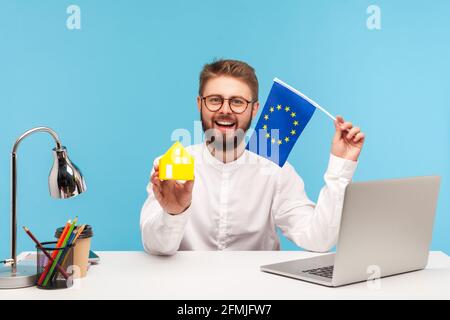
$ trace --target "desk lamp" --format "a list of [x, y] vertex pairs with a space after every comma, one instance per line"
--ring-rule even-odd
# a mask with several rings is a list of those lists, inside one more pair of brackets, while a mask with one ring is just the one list
[[27, 264], [22, 265], [17, 263], [16, 249], [17, 231], [17, 208], [16, 204], [17, 192], [17, 149], [22, 140], [32, 134], [38, 132], [45, 132], [51, 135], [56, 142], [56, 146], [53, 150], [54, 161], [49, 176], [49, 189], [51, 197], [58, 199], [65, 199], [73, 197], [85, 191], [86, 185], [83, 176], [77, 167], [72, 163], [68, 157], [66, 148], [62, 145], [58, 136], [52, 129], [45, 127], [36, 127], [25, 132], [19, 137], [13, 146], [11, 157], [11, 215], [12, 219], [11, 228], [11, 246], [12, 258], [5, 260], [6, 264], [0, 267], [0, 289], [28, 287], [36, 284], [37, 265]]

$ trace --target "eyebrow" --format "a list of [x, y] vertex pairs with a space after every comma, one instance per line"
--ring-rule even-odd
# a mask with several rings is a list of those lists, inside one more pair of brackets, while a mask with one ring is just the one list
[[214, 94], [203, 95], [203, 97], [215, 96], [219, 96], [226, 99], [234, 98], [238, 98], [236, 97], [242, 98], [248, 101], [253, 101], [252, 99], [248, 99], [245, 97], [241, 95], [232, 95], [228, 97], [228, 98], [223, 95], [219, 94], [218, 94], [212, 93]]

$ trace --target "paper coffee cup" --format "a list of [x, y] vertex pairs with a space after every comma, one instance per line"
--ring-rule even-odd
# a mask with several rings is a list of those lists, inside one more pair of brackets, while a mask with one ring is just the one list
[[[76, 241], [75, 243], [73, 261], [74, 269], [74, 278], [82, 278], [86, 276], [87, 271], [89, 263], [89, 255], [91, 243], [91, 239], [93, 235], [92, 227], [90, 225], [86, 225], [83, 231]], [[56, 230], [55, 235], [56, 239], [60, 237], [64, 227], [61, 227]], [[79, 226], [75, 227], [73, 232], [76, 233]]]

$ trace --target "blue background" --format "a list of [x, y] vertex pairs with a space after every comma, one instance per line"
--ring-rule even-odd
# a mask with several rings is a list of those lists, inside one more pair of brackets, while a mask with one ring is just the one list
[[[218, 1], [7, 1], [1, 0], [0, 7], [0, 257], [9, 257], [9, 201], [10, 151], [15, 140], [23, 131], [38, 125], [48, 125], [58, 132], [72, 159], [83, 171], [89, 188], [86, 194], [68, 201], [55, 201], [48, 196], [47, 178], [51, 163], [52, 139], [44, 134], [35, 135], [24, 141], [19, 150], [19, 227], [27, 224], [41, 240], [51, 240], [54, 229], [77, 214], [82, 222], [93, 224], [95, 235], [93, 246], [97, 250], [142, 250], [139, 228], [140, 209], [146, 197], [145, 190], [153, 158], [162, 153], [171, 145], [171, 134], [175, 128], [184, 128], [193, 132], [194, 122], [199, 118], [195, 102], [199, 72], [203, 64], [215, 58], [234, 58], [246, 61], [255, 67], [260, 81], [260, 101], [264, 102], [271, 86], [272, 78], [276, 76], [305, 93], [334, 114], [341, 114], [363, 128], [367, 135], [367, 140], [354, 181], [434, 174], [443, 177], [432, 248], [450, 253], [449, 211], [450, 61], [450, 1], [306, 1], [244, 1], [240, 0]], [[322, 186], [334, 127], [329, 118], [318, 112], [302, 135], [290, 159], [305, 181], [308, 195], [315, 201]], [[370, 30], [366, 27], [367, 7], [373, 3], [381, 7], [382, 30]], [[66, 8], [73, 3], [81, 7], [81, 30], [68, 30]], [[19, 230], [19, 251], [32, 249], [31, 241]], [[282, 246], [285, 250], [298, 249], [284, 238]]]

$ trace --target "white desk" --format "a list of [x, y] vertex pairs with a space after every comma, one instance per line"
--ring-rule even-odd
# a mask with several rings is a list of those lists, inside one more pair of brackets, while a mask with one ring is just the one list
[[200, 252], [196, 252], [180, 252], [171, 257], [151, 256], [143, 252], [97, 252], [101, 258], [100, 264], [91, 267], [86, 278], [80, 280], [79, 287], [51, 291], [39, 289], [35, 287], [9, 290], [0, 290], [0, 300], [9, 299], [345, 299], [349, 298], [364, 299], [394, 299], [399, 298], [450, 299], [450, 258], [442, 252], [431, 252], [427, 268], [424, 270], [381, 279], [381, 289], [370, 288], [365, 282], [337, 288], [329, 288], [262, 272], [259, 269], [260, 265], [313, 256], [313, 253], [293, 251], [269, 252]]

